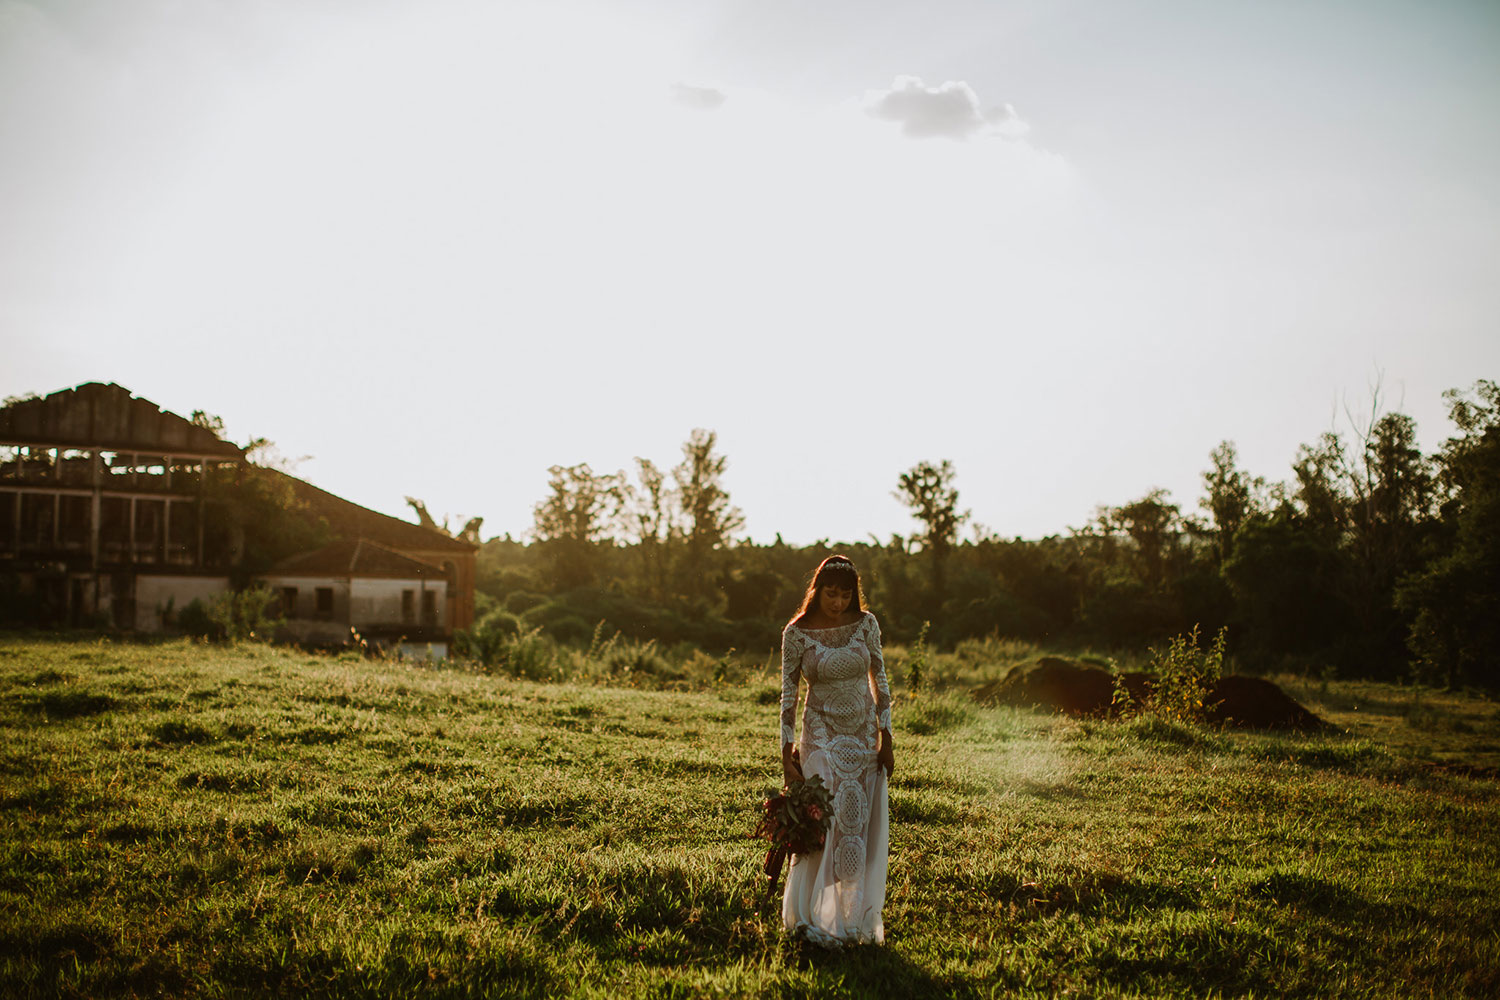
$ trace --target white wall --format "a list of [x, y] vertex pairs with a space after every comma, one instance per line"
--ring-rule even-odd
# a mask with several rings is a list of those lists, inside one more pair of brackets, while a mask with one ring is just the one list
[[[286, 613], [286, 628], [299, 642], [336, 643], [348, 641], [350, 626], [358, 630], [380, 626], [394, 627], [409, 626], [414, 628], [422, 626], [422, 581], [373, 578], [329, 578], [267, 575], [261, 581], [279, 594], [284, 587], [297, 587], [296, 608]], [[438, 627], [446, 621], [446, 584], [440, 581], [427, 581], [425, 589], [434, 595]], [[316, 611], [316, 590], [325, 587], [333, 590], [333, 612], [331, 617], [319, 616]], [[411, 621], [402, 620], [402, 593], [407, 590], [413, 591]]]
[[[347, 616], [349, 583], [347, 579], [328, 577], [286, 577], [267, 575], [259, 580], [279, 596], [284, 588], [291, 587], [297, 590], [296, 604], [294, 608], [282, 608], [282, 613], [287, 620], [331, 620], [347, 622]], [[334, 593], [331, 614], [320, 616], [316, 610], [316, 591], [320, 588], [328, 588]]]
[[150, 575], [141, 574], [135, 579], [135, 629], [145, 632], [159, 632], [163, 630], [162, 616], [170, 603], [175, 613], [179, 612], [195, 598], [206, 603], [229, 590], [229, 579], [225, 577]]
[[[417, 580], [371, 579], [354, 579], [351, 584], [350, 605], [350, 623], [356, 627], [381, 625], [390, 626], [409, 625], [415, 627], [422, 626], [423, 583]], [[425, 591], [435, 595], [436, 616], [435, 623], [440, 627], [445, 621], [446, 585], [441, 581], [428, 581]], [[402, 592], [412, 590], [412, 616], [409, 621], [402, 618]]]

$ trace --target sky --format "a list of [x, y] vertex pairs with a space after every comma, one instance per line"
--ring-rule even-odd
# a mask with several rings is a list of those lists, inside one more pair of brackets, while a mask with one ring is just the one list
[[1213, 446], [1232, 439], [1251, 474], [1285, 480], [1299, 445], [1367, 421], [1372, 399], [1414, 417], [1428, 451], [1450, 434], [1442, 391], [1500, 377], [1500, 5], [1486, 0], [930, 0], [921, 4], [883, 0], [411, 0], [0, 0], [0, 396], [49, 393], [88, 381], [115, 382], [175, 413], [217, 413], [234, 441], [268, 437], [310, 482], [377, 510], [409, 518], [408, 495], [454, 523], [482, 515], [484, 536], [526, 536], [554, 464], [629, 471], [638, 455], [670, 467], [694, 427], [714, 430], [729, 464], [723, 481], [755, 541], [880, 540], [917, 527], [892, 490], [916, 462], [950, 460], [972, 522], [1004, 537], [1060, 534], [1157, 487], [1194, 513]]

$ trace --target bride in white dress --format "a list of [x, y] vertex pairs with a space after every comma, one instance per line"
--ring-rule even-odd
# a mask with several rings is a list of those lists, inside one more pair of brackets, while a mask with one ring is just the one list
[[[783, 898], [783, 922], [788, 931], [830, 948], [850, 943], [884, 942], [882, 911], [887, 870], [889, 814], [887, 785], [894, 763], [890, 716], [891, 699], [882, 656], [879, 626], [874, 615], [864, 610], [857, 571], [848, 557], [834, 555], [820, 563], [799, 610], [783, 632], [783, 682], [780, 706], [782, 761], [787, 782], [818, 774], [833, 796], [834, 815], [823, 850], [793, 858]], [[799, 742], [793, 727], [800, 680], [809, 682]]]

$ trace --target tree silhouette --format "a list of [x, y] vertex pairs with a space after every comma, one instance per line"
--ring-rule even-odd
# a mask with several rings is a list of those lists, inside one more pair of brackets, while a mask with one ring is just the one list
[[553, 466], [549, 468], [549, 495], [534, 507], [534, 531], [538, 540], [550, 551], [557, 583], [563, 587], [576, 586], [591, 582], [594, 576], [593, 550], [599, 541], [606, 537], [623, 498], [624, 474], [618, 473], [605, 475], [595, 474], [586, 462], [575, 466]]
[[970, 518], [970, 511], [958, 511], [958, 492], [954, 484], [956, 473], [950, 461], [945, 459], [938, 465], [923, 461], [901, 474], [894, 495], [912, 510], [913, 514], [925, 527], [915, 538], [928, 554], [935, 603], [941, 604], [946, 590], [946, 564], [960, 526]]
[[667, 485], [665, 474], [649, 459], [636, 457], [638, 487], [626, 484], [623, 489], [623, 503], [620, 516], [625, 537], [636, 546], [647, 591], [652, 597], [659, 600], [664, 597], [670, 568], [670, 548], [682, 531], [676, 491]]
[[678, 501], [686, 522], [686, 572], [689, 586], [703, 578], [709, 554], [729, 540], [730, 533], [744, 527], [743, 513], [731, 504], [728, 492], [722, 485], [722, 476], [727, 467], [727, 457], [715, 454], [716, 432], [695, 428], [682, 447], [684, 459], [672, 471]]
[[1402, 581], [1397, 596], [1399, 606], [1413, 616], [1407, 643], [1425, 674], [1452, 687], [1468, 683], [1500, 689], [1500, 536], [1500, 385], [1481, 379], [1467, 394], [1454, 389], [1446, 392], [1451, 418], [1461, 433], [1445, 442], [1438, 459], [1443, 483], [1453, 494], [1443, 509], [1451, 537], [1445, 551]]

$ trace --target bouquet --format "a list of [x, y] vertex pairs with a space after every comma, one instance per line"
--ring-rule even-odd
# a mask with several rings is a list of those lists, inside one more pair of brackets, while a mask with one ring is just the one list
[[823, 848], [832, 818], [833, 798], [818, 774], [804, 780], [791, 782], [779, 793], [769, 795], [764, 799], [761, 820], [751, 836], [769, 841], [771, 845], [766, 852], [763, 869], [768, 878], [768, 893], [773, 891], [788, 854], [803, 855]]

